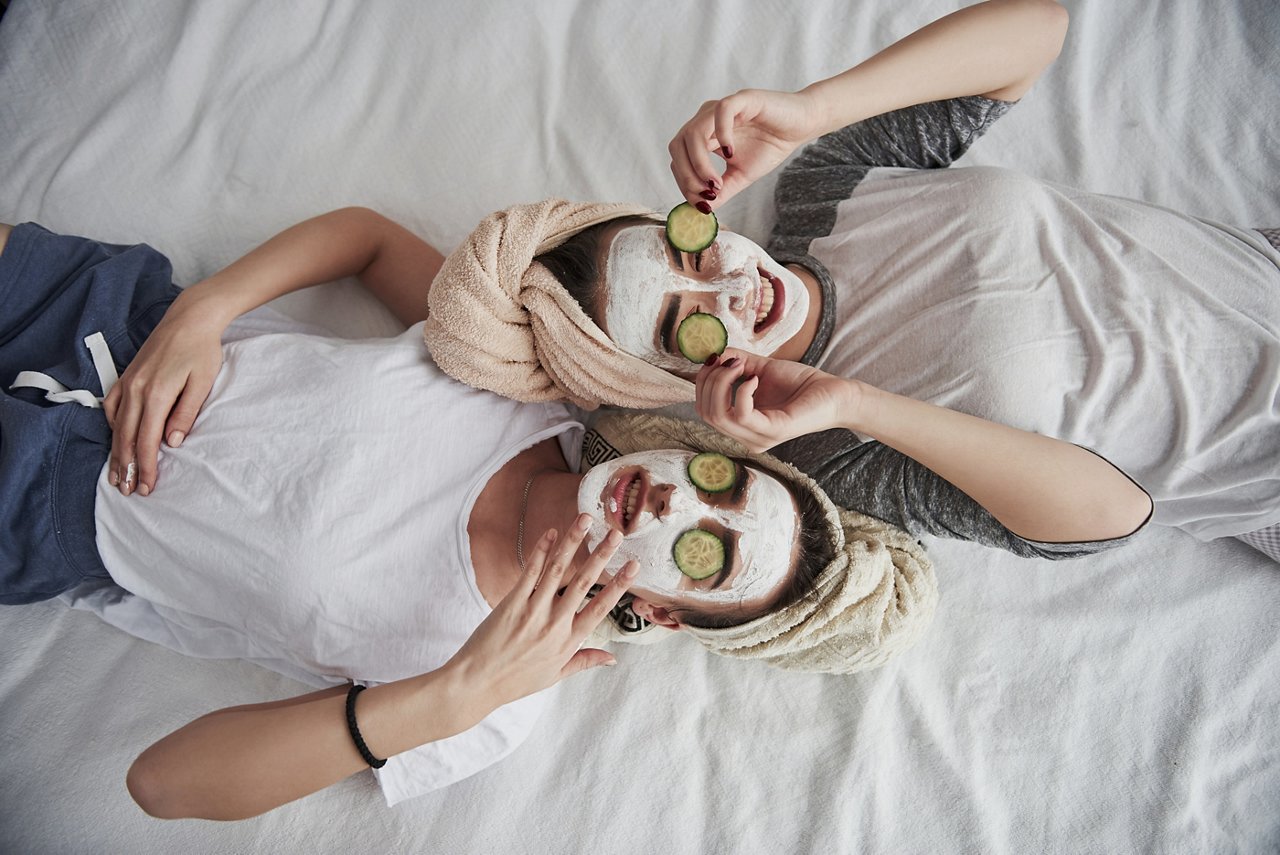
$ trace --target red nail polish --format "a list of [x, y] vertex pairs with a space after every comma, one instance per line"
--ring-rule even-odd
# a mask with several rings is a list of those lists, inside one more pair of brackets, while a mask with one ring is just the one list
[[716, 193], [709, 191], [701, 191], [699, 195], [704, 199], [711, 201], [716, 200]]
[[713, 366], [717, 364], [719, 357], [718, 355], [713, 353], [705, 359], [704, 364], [708, 366]]
[[738, 357], [733, 357], [724, 362], [723, 367], [731, 368], [737, 365], [739, 361]]
[[698, 210], [704, 214], [708, 214], [712, 213], [710, 205], [705, 201], [699, 201], [696, 206]]
[[723, 146], [724, 157], [727, 159], [731, 159], [733, 155], [732, 147], [728, 146]]
[[716, 181], [712, 180], [706, 180], [707, 189], [714, 192], [718, 190]]

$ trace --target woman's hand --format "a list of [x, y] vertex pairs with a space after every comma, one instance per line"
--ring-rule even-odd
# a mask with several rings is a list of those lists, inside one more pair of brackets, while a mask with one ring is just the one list
[[731, 348], [714, 361], [705, 364], [696, 377], [696, 406], [699, 416], [709, 425], [740, 442], [753, 452], [761, 452], [794, 437], [846, 425], [862, 403], [862, 387], [856, 382], [836, 377], [800, 363], [754, 355]]
[[222, 365], [221, 333], [225, 325], [203, 316], [178, 297], [103, 402], [104, 413], [114, 432], [107, 479], [126, 496], [136, 491], [145, 496], [155, 489], [160, 441], [176, 448], [190, 431]]
[[592, 667], [617, 664], [613, 657], [602, 649], [579, 648], [587, 637], [611, 611], [636, 575], [637, 565], [632, 560], [593, 598], [583, 606], [588, 591], [595, 584], [622, 539], [615, 531], [580, 561], [577, 557], [591, 519], [581, 514], [569, 533], [558, 539], [554, 530], [546, 532], [530, 554], [525, 571], [514, 587], [444, 668], [455, 672], [458, 684], [474, 689], [476, 699], [486, 711], [549, 687], [565, 677]]
[[[753, 182], [778, 166], [800, 145], [817, 136], [822, 126], [820, 102], [806, 94], [747, 88], [720, 100], [706, 102], [680, 130], [668, 146], [671, 157], [671, 169], [681, 192], [690, 203], [704, 212], [718, 208]], [[725, 159], [726, 169], [722, 178], [707, 155], [715, 150]]]

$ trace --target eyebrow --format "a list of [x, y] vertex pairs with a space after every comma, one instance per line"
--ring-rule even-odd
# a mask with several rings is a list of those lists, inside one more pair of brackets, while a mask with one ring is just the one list
[[740, 535], [736, 532], [729, 536], [722, 537], [722, 542], [724, 543], [725, 553], [724, 559], [725, 569], [720, 572], [718, 580], [711, 586], [710, 590], [715, 590], [728, 581], [733, 574], [733, 565], [737, 549], [737, 542]]
[[677, 295], [669, 303], [664, 313], [660, 327], [660, 341], [663, 352], [672, 352], [671, 342], [674, 336], [675, 321], [683, 301], [683, 296]]
[[684, 265], [681, 253], [674, 248], [670, 243], [664, 240], [664, 242], [668, 255], [675, 263], [679, 270], [684, 271]]

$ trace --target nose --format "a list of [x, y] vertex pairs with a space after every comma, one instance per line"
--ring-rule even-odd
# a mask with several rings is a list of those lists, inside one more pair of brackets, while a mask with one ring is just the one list
[[746, 309], [755, 285], [755, 279], [744, 270], [739, 270], [724, 278], [722, 292], [727, 297], [729, 309], [734, 312], [740, 312]]
[[652, 511], [657, 519], [664, 519], [670, 512], [672, 508], [672, 500], [675, 493], [675, 486], [668, 483], [656, 485], [652, 492], [650, 502]]
[[701, 503], [691, 485], [686, 484], [684, 489], [672, 484], [662, 484], [655, 492], [661, 499], [663, 507], [661, 518], [674, 514], [698, 514]]

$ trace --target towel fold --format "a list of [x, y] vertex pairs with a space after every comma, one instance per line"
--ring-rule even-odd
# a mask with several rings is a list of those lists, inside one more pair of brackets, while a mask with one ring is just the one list
[[565, 400], [590, 411], [602, 403], [633, 408], [652, 408], [695, 399], [693, 384], [619, 350], [545, 266], [532, 260], [590, 226], [624, 216], [653, 213], [650, 209], [628, 204], [584, 203], [552, 199], [516, 206], [488, 215], [464, 242], [447, 257], [430, 290], [424, 338], [437, 365], [459, 381], [521, 401], [538, 402]]

